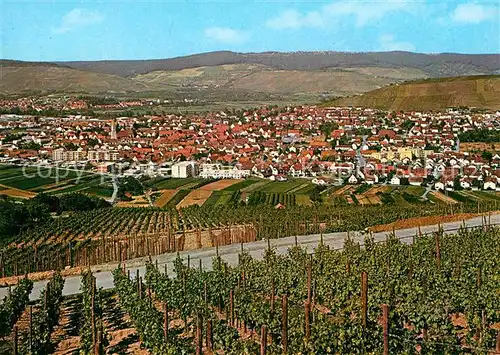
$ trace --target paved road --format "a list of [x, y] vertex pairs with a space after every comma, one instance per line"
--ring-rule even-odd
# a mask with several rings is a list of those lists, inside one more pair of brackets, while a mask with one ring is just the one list
[[[200, 250], [184, 251], [179, 254], [186, 260], [189, 254], [192, 267], [198, 267], [200, 260], [204, 269], [212, 269], [212, 260], [216, 255], [216, 248], [207, 248]], [[113, 280], [111, 271], [117, 267], [117, 263], [95, 266], [91, 269], [96, 277], [97, 286], [106, 289], [113, 288]], [[241, 244], [233, 244], [218, 248], [220, 257], [232, 265], [236, 265], [238, 261], [238, 255], [241, 251]], [[323, 234], [323, 242], [332, 249], [342, 249], [348, 232]], [[305, 248], [310, 254], [319, 245], [321, 237], [318, 233], [314, 235], [297, 236], [297, 244]], [[263, 240], [243, 244], [243, 249], [249, 252], [252, 257], [261, 259], [267, 246], [267, 241]], [[285, 254], [290, 246], [295, 245], [295, 237], [282, 238], [270, 240], [271, 247], [276, 248], [278, 254]], [[72, 276], [66, 278], [63, 294], [68, 295], [79, 293], [81, 276]], [[131, 274], [135, 276], [137, 268], [142, 277], [145, 272], [145, 264], [148, 258], [139, 258], [126, 261], [126, 268], [132, 270]], [[170, 275], [172, 272], [176, 254], [164, 254], [152, 257], [153, 262], [157, 261], [162, 269], [166, 263]], [[411, 243], [414, 237], [418, 232], [418, 228], [396, 230], [397, 237], [406, 243]], [[47, 281], [36, 281], [31, 296], [33, 300], [39, 298], [41, 290], [45, 287]], [[451, 222], [441, 225], [445, 232], [455, 233], [464, 222]], [[481, 226], [483, 222], [482, 216], [464, 221], [467, 227]], [[348, 235], [354, 240], [363, 243], [365, 235], [361, 232], [352, 232]], [[373, 233], [375, 241], [383, 242], [391, 232]], [[496, 214], [486, 218], [490, 224], [500, 224], [500, 214]], [[421, 227], [421, 233], [429, 233], [439, 230], [437, 225]], [[0, 288], [0, 300], [7, 294], [8, 288]]]

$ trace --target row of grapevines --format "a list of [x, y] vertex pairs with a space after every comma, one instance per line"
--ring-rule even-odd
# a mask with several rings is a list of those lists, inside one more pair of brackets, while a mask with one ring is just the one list
[[[224, 312], [234, 303], [233, 315], [229, 314], [226, 319], [234, 317], [243, 321], [248, 328], [257, 332], [265, 324], [271, 341], [267, 348], [270, 354], [283, 352], [283, 326], [287, 328], [288, 352], [293, 353], [313, 354], [358, 353], [382, 353], [384, 346], [381, 304], [388, 305], [388, 346], [393, 353], [452, 353], [485, 352], [494, 348], [498, 332], [493, 325], [500, 323], [500, 295], [497, 288], [500, 283], [500, 228], [480, 228], [472, 230], [460, 230], [457, 235], [445, 235], [441, 233], [416, 237], [414, 244], [408, 245], [391, 236], [385, 243], [376, 243], [368, 236], [364, 242], [364, 247], [348, 239], [343, 251], [330, 250], [324, 246], [319, 246], [312, 257], [298, 247], [290, 248], [288, 255], [279, 255], [273, 250], [268, 250], [262, 260], [253, 259], [247, 254], [241, 254], [238, 267], [231, 267], [218, 258], [213, 261], [213, 270], [208, 272], [189, 269], [178, 259], [175, 264], [176, 277], [170, 279], [149, 267], [147, 280], [161, 299], [179, 310], [179, 316], [185, 319], [204, 312], [207, 317], [217, 317], [207, 311], [215, 309]], [[286, 295], [288, 304], [288, 320], [286, 325], [282, 324], [283, 309], [280, 301], [281, 295]], [[367, 274], [367, 300], [363, 302], [361, 277]]]
[[83, 321], [80, 327], [79, 336], [80, 334], [80, 350], [82, 354], [101, 354], [107, 342], [103, 329], [102, 316], [103, 316], [102, 299], [102, 289], [96, 289], [96, 281], [90, 270], [83, 273], [80, 290], [82, 294], [82, 301], [83, 309], [82, 313], [83, 317]]
[[39, 301], [39, 310], [33, 314], [31, 322], [31, 337], [27, 336], [23, 337], [23, 341], [20, 347], [20, 354], [40, 355], [50, 353], [52, 345], [50, 339], [53, 328], [58, 322], [62, 292], [64, 285], [64, 281], [59, 272], [56, 272], [49, 281], [46, 287], [42, 292]]
[[162, 315], [144, 296], [142, 290], [137, 290], [137, 283], [129, 279], [122, 269], [118, 268], [113, 273], [115, 288], [119, 297], [119, 303], [129, 314], [136, 329], [143, 345], [154, 354], [164, 355], [191, 354], [193, 349], [188, 344], [164, 340]]
[[174, 264], [174, 270], [176, 277], [170, 279], [166, 273], [162, 273], [151, 263], [146, 264], [146, 283], [154, 292], [156, 298], [168, 306], [168, 310], [184, 320], [184, 328], [189, 329], [188, 319], [195, 320], [200, 317], [211, 324], [212, 332], [208, 336], [207, 327], [203, 326], [204, 337], [209, 336], [212, 340], [212, 350], [222, 350], [226, 354], [240, 354], [255, 353], [259, 350], [257, 344], [252, 341], [245, 341], [241, 339], [237, 330], [229, 324], [229, 318], [223, 316], [220, 308], [213, 306], [217, 302], [212, 302], [212, 294], [210, 288], [216, 281], [210, 278], [216, 274], [204, 271], [198, 271], [183, 264], [182, 259], [178, 256]]
[[0, 337], [9, 334], [13, 326], [17, 321], [20, 315], [21, 315], [29, 301], [29, 296], [33, 287], [33, 282], [27, 278], [23, 278], [9, 295], [4, 298], [3, 302], [0, 306]]

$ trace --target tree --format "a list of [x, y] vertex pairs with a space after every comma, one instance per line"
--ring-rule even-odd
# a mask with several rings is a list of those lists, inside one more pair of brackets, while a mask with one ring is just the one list
[[131, 194], [132, 195], [140, 195], [144, 193], [144, 188], [140, 181], [133, 177], [126, 177], [121, 179], [120, 178], [119, 184], [118, 197], [123, 198], [127, 192]]
[[17, 234], [21, 231], [50, 220], [50, 215], [47, 206], [37, 201], [30, 200], [21, 204], [12, 202], [9, 200], [2, 200], [0, 203], [0, 236], [7, 237], [13, 236]]
[[110, 207], [111, 205], [103, 199], [95, 197], [88, 196], [80, 193], [72, 193], [60, 196], [60, 211], [85, 211], [97, 209], [101, 208]]
[[319, 186], [315, 186], [310, 195], [310, 198], [313, 203], [321, 204], [323, 201], [323, 197], [322, 199], [321, 193], [325, 188], [326, 187]]
[[338, 128], [338, 124], [334, 122], [326, 122], [319, 126], [321, 132], [325, 135], [325, 139], [328, 139], [330, 136], [332, 131]]
[[50, 213], [51, 212], [59, 212], [60, 205], [60, 201], [58, 197], [44, 193], [38, 193], [32, 200], [32, 201], [46, 206]]
[[76, 151], [78, 148], [74, 143], [70, 142], [69, 142], [64, 145], [64, 146], [66, 150], [72, 151]]
[[453, 182], [453, 186], [454, 190], [462, 190], [462, 187], [460, 183], [460, 176], [457, 175], [454, 179]]
[[406, 120], [401, 124], [401, 128], [402, 128], [407, 131], [408, 131], [416, 124], [412, 121], [410, 120]]
[[493, 155], [491, 152], [487, 151], [483, 151], [481, 155], [481, 156], [483, 159], [489, 161], [487, 162], [491, 162]]

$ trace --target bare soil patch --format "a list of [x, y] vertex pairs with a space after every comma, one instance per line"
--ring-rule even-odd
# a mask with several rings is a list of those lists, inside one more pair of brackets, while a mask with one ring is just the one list
[[203, 186], [199, 188], [199, 190], [212, 191], [216, 191], [224, 189], [230, 186], [240, 182], [244, 180], [241, 179], [222, 179]]
[[176, 189], [173, 189], [169, 190], [162, 190], [162, 194], [154, 203], [155, 206], [158, 207], [162, 207], [166, 205], [171, 199], [175, 194], [177, 191]]
[[[394, 229], [401, 229], [412, 228], [420, 226], [441, 224], [448, 222], [455, 222], [470, 219], [475, 217], [480, 216], [488, 215], [488, 213], [462, 213], [458, 214], [439, 216], [433, 216], [419, 217], [407, 219], [400, 220], [389, 224], [379, 225], [373, 226], [368, 228], [369, 231], [376, 232], [391, 231]], [[500, 211], [494, 211], [490, 214], [496, 214], [500, 213]]]
[[209, 198], [212, 193], [212, 190], [204, 190], [198, 189], [190, 192], [177, 206], [178, 209], [197, 204], [197, 205], [201, 206]]
[[431, 192], [431, 195], [444, 202], [448, 204], [457, 204], [458, 202], [442, 193], [438, 191], [433, 191], [435, 192]]
[[5, 188], [4, 190], [0, 190], [0, 195], [6, 195], [12, 197], [23, 198], [28, 199], [33, 197], [37, 195], [36, 193], [29, 191], [27, 191], [10, 187], [0, 184], [1, 187]]

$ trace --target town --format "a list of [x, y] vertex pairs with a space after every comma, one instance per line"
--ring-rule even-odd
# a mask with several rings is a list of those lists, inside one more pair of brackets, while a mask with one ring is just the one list
[[[85, 101], [71, 98], [55, 107], [60, 114], [52, 116], [37, 116], [22, 114], [28, 109], [27, 102], [35, 105], [35, 100], [2, 101], [3, 109], [15, 107], [20, 111], [16, 114], [3, 114], [0, 119], [0, 163], [20, 165], [53, 166], [86, 170], [101, 173], [119, 172], [119, 176], [179, 178], [198, 177], [208, 179], [240, 179], [252, 176], [277, 181], [286, 181], [290, 178], [305, 178], [318, 185], [375, 184], [430, 186], [437, 190], [469, 189], [478, 190], [500, 190], [500, 123], [500, 112], [476, 112], [466, 109], [449, 109], [444, 112], [389, 112], [372, 109], [310, 106], [286, 107], [264, 107], [260, 109], [209, 113], [205, 115], [161, 115], [121, 116], [110, 119], [80, 115], [64, 114], [64, 108], [88, 108]], [[122, 107], [149, 105], [152, 101], [139, 101], [119, 102]], [[28, 108], [41, 110], [54, 107], [36, 106]]]
[[2, 57], [0, 61], [0, 355], [192, 355], [500, 354], [500, 2], [488, 0], [440, 1], [348, 0], [302, 1], [66, 1], [2, 1]]

